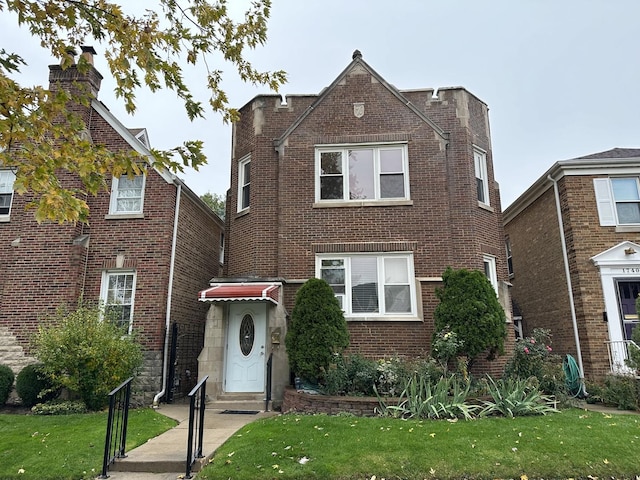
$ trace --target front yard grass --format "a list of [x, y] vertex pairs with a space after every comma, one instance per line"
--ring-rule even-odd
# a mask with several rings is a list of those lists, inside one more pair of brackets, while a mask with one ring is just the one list
[[374, 477], [378, 479], [502, 479], [635, 478], [640, 472], [640, 416], [627, 414], [611, 415], [571, 408], [556, 414], [509, 419], [500, 417], [458, 422], [338, 416], [289, 414], [261, 420], [245, 426], [217, 451], [212, 462], [198, 475], [198, 479], [258, 480], [263, 479], [299, 479], [368, 480]]
[[[101, 413], [48, 416], [26, 415], [0, 415], [0, 480], [20, 479], [25, 480], [73, 480], [94, 478], [101, 473], [104, 451], [107, 417], [106, 411]], [[129, 421], [126, 450], [128, 451], [176, 425], [175, 421], [150, 409], [137, 409], [129, 411]]]

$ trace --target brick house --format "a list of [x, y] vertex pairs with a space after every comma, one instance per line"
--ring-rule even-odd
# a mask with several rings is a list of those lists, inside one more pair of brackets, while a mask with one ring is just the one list
[[633, 305], [640, 289], [640, 149], [616, 148], [608, 151], [557, 162], [504, 212], [505, 231], [510, 257], [512, 296], [522, 314], [524, 334], [530, 333], [536, 327], [550, 329], [555, 351], [563, 355], [569, 353], [582, 365], [585, 378], [595, 380], [610, 372], [625, 372], [626, 344], [639, 320]]
[[[144, 369], [134, 389], [146, 404], [157, 396], [186, 393], [196, 383], [197, 357], [201, 350], [206, 308], [193, 298], [200, 287], [220, 271], [220, 243], [224, 223], [181, 180], [169, 172], [149, 169], [146, 175], [108, 179], [112, 190], [87, 199], [90, 209], [89, 224], [36, 223], [32, 211], [24, 209], [30, 199], [29, 195], [15, 195], [12, 186], [15, 176], [11, 168], [0, 167], [0, 279], [0, 363], [9, 364], [16, 372], [36, 359], [31, 357], [30, 342], [42, 318], [53, 313], [61, 304], [73, 308], [82, 297], [85, 301], [100, 301], [119, 310], [120, 321], [138, 334], [144, 348]], [[92, 141], [113, 150], [132, 149], [145, 156], [151, 156], [145, 129], [129, 130], [122, 125], [98, 99], [94, 98], [89, 106], [70, 105], [83, 118]], [[87, 83], [97, 98], [102, 76], [93, 66], [87, 74], [80, 74], [75, 66], [64, 70], [54, 64], [50, 69], [50, 89], [71, 88], [72, 82]], [[168, 364], [169, 333], [176, 325], [182, 342], [177, 345], [177, 360]], [[67, 176], [63, 180], [67, 186], [77, 183], [77, 179]], [[92, 60], [92, 49], [85, 49], [85, 55]]]
[[[231, 180], [227, 203], [224, 278], [213, 279], [209, 288], [200, 291], [200, 301], [211, 302], [199, 374], [210, 374], [207, 392], [215, 399], [230, 399], [230, 392], [257, 400], [265, 394], [265, 364], [272, 354], [274, 400], [279, 400], [290, 380], [284, 342], [288, 319], [298, 287], [314, 275], [329, 281], [345, 311], [351, 338], [350, 350], [374, 358], [394, 356], [418, 356], [429, 352], [433, 329], [433, 313], [437, 303], [434, 292], [446, 267], [484, 270], [489, 276], [510, 319], [510, 306], [499, 191], [494, 179], [487, 105], [461, 87], [400, 91], [375, 72], [356, 50], [351, 63], [327, 88], [314, 95], [258, 95], [240, 109], [241, 119], [233, 126]], [[494, 362], [478, 362], [477, 368], [500, 375], [505, 359]]]

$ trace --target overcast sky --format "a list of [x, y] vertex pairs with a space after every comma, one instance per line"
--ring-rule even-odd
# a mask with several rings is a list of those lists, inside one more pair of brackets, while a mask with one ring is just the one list
[[[395, 0], [273, 0], [267, 45], [250, 53], [249, 57], [260, 69], [285, 69], [290, 80], [280, 92], [284, 94], [319, 93], [350, 63], [353, 51], [359, 48], [365, 61], [398, 90], [463, 86], [489, 105], [495, 176], [501, 188], [503, 210], [555, 162], [619, 147], [640, 148], [640, 0]], [[96, 56], [96, 67], [105, 77], [99, 97], [127, 127], [146, 127], [153, 147], [168, 148], [188, 139], [204, 139], [208, 166], [181, 176], [196, 193], [225, 193], [229, 185], [231, 128], [223, 124], [220, 117], [211, 113], [206, 120], [190, 123], [175, 95], [138, 93], [139, 111], [134, 117], [128, 116], [114, 95], [104, 56]], [[15, 18], [4, 12], [0, 14], [0, 48], [21, 53], [30, 65], [23, 69], [22, 82], [29, 84], [47, 84], [47, 65], [58, 62], [15, 25]], [[228, 66], [220, 66], [226, 71], [225, 84], [232, 106], [241, 107], [256, 95], [270, 91], [242, 83]], [[243, 11], [249, 3], [244, 0], [228, 0]], [[194, 75], [191, 84], [198, 87], [205, 82]], [[134, 2], [152, 9], [155, 2]]]

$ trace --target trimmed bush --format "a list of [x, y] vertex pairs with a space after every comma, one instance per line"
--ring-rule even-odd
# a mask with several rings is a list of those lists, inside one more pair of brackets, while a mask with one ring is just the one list
[[38, 403], [46, 402], [57, 397], [59, 393], [59, 389], [54, 388], [53, 381], [44, 373], [42, 364], [32, 364], [23, 368], [18, 374], [16, 378], [16, 390], [18, 395], [21, 399], [24, 406], [31, 407]]
[[47, 403], [39, 403], [32, 407], [31, 411], [35, 415], [61, 415], [82, 414], [88, 412], [87, 406], [81, 401], [63, 401], [55, 400]]
[[340, 355], [337, 357], [335, 365], [331, 365], [327, 373], [325, 380], [325, 392], [330, 395], [374, 396], [374, 385], [378, 376], [378, 367], [375, 361], [367, 359], [360, 355], [352, 355], [345, 358]]
[[318, 383], [323, 381], [330, 365], [336, 361], [336, 354], [340, 356], [349, 344], [349, 335], [344, 315], [332, 289], [327, 282], [321, 279], [313, 278], [307, 281], [297, 292], [285, 341], [291, 370], [299, 377], [309, 382]]
[[13, 372], [10, 367], [4, 365], [0, 365], [0, 405], [4, 405], [7, 401], [10, 395], [15, 377]]
[[435, 323], [434, 341], [440, 332], [445, 331], [455, 332], [457, 341], [462, 342], [456, 352], [456, 356], [466, 356], [470, 366], [477, 356], [484, 352], [488, 352], [487, 358], [492, 359], [498, 354], [504, 354], [504, 341], [506, 334], [506, 316], [497, 298], [496, 293], [486, 276], [478, 270], [471, 271], [466, 269], [454, 270], [448, 267], [443, 274], [443, 287], [436, 289], [436, 295], [440, 302], [434, 311]]
[[98, 307], [82, 306], [73, 311], [59, 310], [48, 326], [41, 326], [35, 341], [35, 356], [42, 362], [44, 371], [52, 380], [56, 387], [66, 388], [72, 396], [80, 397], [90, 410], [99, 410], [108, 404], [108, 393], [129, 377], [135, 374], [142, 362], [142, 352], [140, 344], [104, 312]]

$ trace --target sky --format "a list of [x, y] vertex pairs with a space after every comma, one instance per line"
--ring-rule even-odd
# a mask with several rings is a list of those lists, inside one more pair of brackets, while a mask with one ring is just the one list
[[[267, 43], [248, 53], [247, 57], [260, 70], [286, 70], [289, 82], [279, 90], [281, 94], [319, 94], [351, 62], [353, 50], [361, 50], [364, 60], [390, 83], [400, 90], [462, 86], [489, 105], [495, 178], [500, 184], [503, 211], [555, 162], [616, 148], [640, 148], [640, 0], [407, 0], [273, 0]], [[152, 147], [169, 148], [191, 138], [204, 140], [208, 165], [179, 175], [194, 192], [225, 194], [230, 182], [231, 129], [217, 114], [209, 113], [206, 119], [190, 123], [179, 100], [170, 92], [138, 92], [138, 110], [134, 117], [127, 114], [113, 92], [114, 83], [109, 79], [107, 65], [96, 43], [95, 67], [105, 76], [98, 98], [129, 128], [146, 127]], [[47, 84], [47, 65], [58, 62], [5, 11], [0, 14], [0, 47], [20, 53], [30, 65], [22, 70], [20, 81], [25, 84]], [[232, 106], [239, 108], [259, 94], [270, 94], [269, 88], [244, 84], [229, 65], [214, 65], [225, 70], [224, 86]], [[193, 90], [205, 100], [204, 78], [195, 71], [186, 73]], [[153, 7], [155, 1], [123, 0], [125, 10], [129, 5]], [[233, 10], [244, 11], [250, 2], [243, 0], [228, 0]]]

